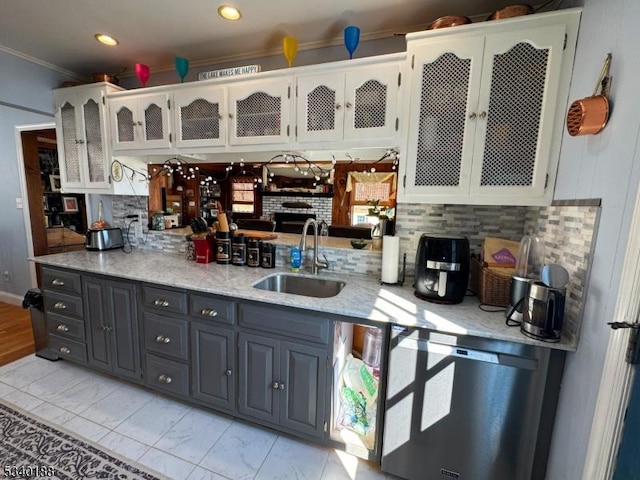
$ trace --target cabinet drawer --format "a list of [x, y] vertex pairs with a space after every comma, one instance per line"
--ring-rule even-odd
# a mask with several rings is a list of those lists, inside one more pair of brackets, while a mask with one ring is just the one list
[[83, 318], [83, 313], [82, 298], [79, 296], [71, 295], [45, 290], [44, 295], [44, 308], [47, 313], [61, 314], [65, 316], [71, 316], [79, 318]]
[[186, 293], [180, 291], [160, 288], [147, 285], [143, 285], [143, 303], [146, 308], [151, 308], [165, 312], [187, 314], [187, 298]]
[[248, 304], [240, 304], [239, 322], [241, 326], [265, 331], [290, 337], [302, 339], [328, 345], [330, 329], [330, 321], [324, 316], [291, 309], [286, 309]]
[[159, 354], [170, 356], [183, 360], [188, 360], [189, 356], [188, 347], [188, 324], [186, 320], [169, 318], [149, 313], [144, 313], [144, 337], [145, 349]]
[[189, 367], [184, 364], [170, 360], [160, 358], [153, 355], [146, 354], [146, 367], [147, 371], [146, 378], [146, 383], [148, 386], [183, 396], [189, 396]]
[[50, 334], [49, 337], [49, 347], [51, 351], [56, 353], [62, 358], [66, 358], [82, 362], [87, 364], [87, 352], [86, 345], [84, 343]]
[[85, 326], [84, 321], [49, 312], [47, 315], [47, 321], [48, 331], [53, 334], [66, 338], [70, 338], [82, 341], [85, 341]]
[[235, 324], [235, 303], [230, 301], [213, 296], [189, 294], [189, 314], [193, 317], [231, 325]]
[[81, 294], [81, 281], [79, 273], [45, 267], [42, 268], [42, 288], [47, 290], [73, 294]]

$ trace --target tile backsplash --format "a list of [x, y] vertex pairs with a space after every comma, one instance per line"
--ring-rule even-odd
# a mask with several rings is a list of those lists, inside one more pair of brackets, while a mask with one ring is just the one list
[[[422, 233], [454, 234], [465, 235], [469, 239], [472, 252], [479, 252], [484, 238], [490, 236], [519, 241], [523, 235], [535, 235], [544, 239], [546, 263], [557, 263], [569, 270], [570, 278], [567, 293], [563, 335], [578, 336], [582, 310], [582, 298], [586, 289], [597, 230], [600, 207], [592, 204], [560, 205], [547, 207], [501, 206], [399, 204], [397, 208], [396, 235], [400, 237], [400, 262], [406, 252], [407, 276], [413, 275], [417, 245]], [[333, 266], [332, 271], [339, 273], [354, 273], [376, 276], [380, 274], [381, 256], [379, 252], [332, 249], [328, 249], [327, 256]], [[130, 243], [139, 248], [158, 249], [183, 253], [186, 245], [184, 237], [148, 230], [148, 218], [143, 219], [144, 240], [139, 243], [133, 236], [133, 226], [130, 230]], [[131, 221], [125, 217], [140, 208], [142, 197], [113, 196], [112, 200], [113, 224], [125, 230]], [[293, 197], [274, 197], [274, 204], [265, 208], [281, 208], [282, 201], [306, 201], [310, 200]], [[288, 260], [288, 248], [279, 248], [277, 256], [277, 265], [284, 265]], [[326, 211], [325, 204], [316, 206], [322, 212]], [[331, 199], [317, 199], [324, 201], [330, 206]]]

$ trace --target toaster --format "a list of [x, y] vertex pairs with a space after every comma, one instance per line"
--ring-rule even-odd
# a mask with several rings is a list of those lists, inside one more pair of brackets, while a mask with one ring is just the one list
[[88, 250], [97, 251], [101, 251], [125, 247], [124, 246], [123, 233], [120, 228], [110, 227], [111, 228], [95, 229], [90, 229], [86, 232], [85, 247]]

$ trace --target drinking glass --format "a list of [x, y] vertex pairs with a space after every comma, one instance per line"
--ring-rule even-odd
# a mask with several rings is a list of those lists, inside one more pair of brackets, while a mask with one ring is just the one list
[[144, 87], [145, 87], [148, 80], [150, 76], [150, 67], [144, 64], [136, 63], [135, 66], [135, 72], [137, 77], [141, 83], [143, 88]]
[[298, 43], [296, 38], [291, 36], [285, 36], [283, 39], [283, 53], [288, 63], [288, 66], [291, 67], [292, 63], [296, 56], [297, 52]]
[[345, 46], [349, 54], [349, 58], [352, 59], [353, 54], [357, 47], [359, 43], [360, 29], [356, 26], [350, 25], [345, 28], [344, 33], [344, 40]]
[[180, 78], [182, 84], [189, 70], [189, 63], [188, 59], [181, 57], [175, 57], [175, 68]]

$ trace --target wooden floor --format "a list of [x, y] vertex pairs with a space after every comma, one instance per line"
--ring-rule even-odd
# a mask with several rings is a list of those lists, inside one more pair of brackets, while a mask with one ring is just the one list
[[35, 352], [35, 350], [29, 310], [9, 304], [0, 302], [0, 366], [1, 366]]

